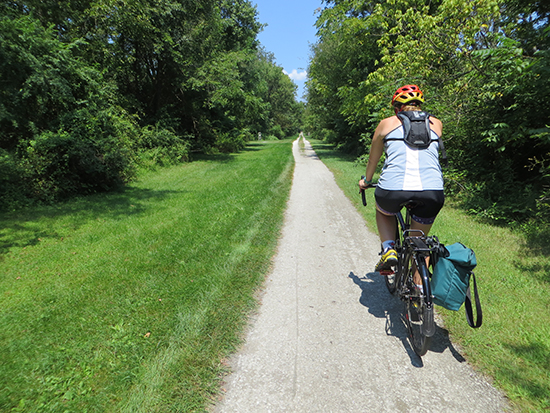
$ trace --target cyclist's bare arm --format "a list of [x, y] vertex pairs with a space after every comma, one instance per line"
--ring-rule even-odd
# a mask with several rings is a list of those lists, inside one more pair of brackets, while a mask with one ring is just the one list
[[[385, 136], [400, 125], [401, 123], [397, 116], [392, 116], [381, 121], [378, 125], [374, 133], [370, 149], [369, 157], [366, 169], [366, 173], [365, 175], [368, 182], [372, 180], [379, 161], [384, 151], [384, 140]], [[366, 187], [359, 184], [362, 188], [366, 189]]]

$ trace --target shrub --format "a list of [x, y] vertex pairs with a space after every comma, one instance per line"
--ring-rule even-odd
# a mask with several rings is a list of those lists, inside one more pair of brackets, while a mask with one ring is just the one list
[[20, 166], [14, 154], [0, 148], [0, 210], [16, 209], [17, 208], [29, 205], [31, 199], [29, 187], [25, 185], [24, 172]]
[[20, 163], [25, 181], [25, 186], [29, 188], [30, 196], [41, 201], [52, 201], [75, 195], [112, 190], [129, 181], [135, 176], [135, 158], [132, 144], [137, 134], [135, 124], [120, 110], [113, 109], [99, 110], [91, 104], [89, 108], [85, 108], [68, 113], [61, 119], [62, 127], [57, 131], [43, 131], [27, 141], [22, 141], [19, 146]]
[[251, 136], [250, 132], [240, 131], [235, 129], [228, 132], [222, 132], [218, 134], [215, 144], [216, 147], [220, 152], [225, 153], [237, 152], [241, 150], [245, 147], [247, 141], [251, 139], [252, 135]]
[[52, 28], [44, 29], [39, 22], [27, 15], [16, 19], [0, 19], [0, 78], [10, 79], [2, 88], [2, 102], [9, 102], [9, 106], [0, 104], [0, 144], [9, 154], [7, 159], [4, 152], [4, 169], [8, 164], [17, 174], [0, 171], [3, 180], [11, 185], [20, 187], [21, 196], [15, 197], [8, 190], [1, 193], [0, 204], [5, 206], [25, 198], [43, 201], [51, 201], [77, 194], [84, 194], [112, 189], [130, 180], [136, 171], [132, 143], [136, 139], [137, 133], [135, 122], [121, 109], [114, 104], [117, 94], [116, 88], [103, 78], [102, 72], [79, 57], [79, 50], [86, 46], [82, 40], [67, 45], [61, 43], [55, 35]]
[[162, 166], [174, 165], [183, 162], [189, 161], [190, 136], [183, 137], [179, 137], [171, 130], [157, 126], [150, 126], [144, 127], [141, 131], [137, 144], [137, 150], [139, 154], [141, 165], [151, 168], [157, 165]]
[[279, 125], [274, 125], [270, 130], [268, 134], [271, 135], [275, 136], [279, 139], [283, 139], [285, 138], [285, 134], [281, 126]]

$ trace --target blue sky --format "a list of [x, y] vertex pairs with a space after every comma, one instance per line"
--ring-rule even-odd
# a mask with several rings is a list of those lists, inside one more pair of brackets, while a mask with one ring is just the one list
[[285, 72], [298, 86], [297, 96], [300, 100], [303, 94], [310, 54], [310, 44], [316, 43], [316, 30], [314, 26], [317, 16], [316, 10], [322, 7], [321, 0], [251, 0], [251, 4], [257, 4], [258, 18], [259, 22], [267, 25], [262, 32], [258, 35], [258, 39], [266, 50], [274, 54], [277, 65], [281, 66]]

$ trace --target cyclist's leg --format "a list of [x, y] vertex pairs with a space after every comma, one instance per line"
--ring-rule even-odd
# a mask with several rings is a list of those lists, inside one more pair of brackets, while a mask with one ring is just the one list
[[411, 227], [415, 229], [421, 229], [427, 236], [432, 225], [443, 206], [445, 199], [443, 191], [421, 191], [416, 193], [413, 199], [418, 202], [418, 205], [411, 209], [412, 221]]
[[375, 267], [375, 271], [391, 271], [391, 267], [397, 265], [398, 259], [395, 249], [395, 237], [397, 230], [397, 224], [395, 216], [400, 210], [399, 204], [387, 197], [392, 194], [377, 187], [375, 192], [376, 206], [376, 217], [377, 225], [382, 245], [381, 258]]
[[377, 187], [375, 191], [376, 209], [376, 217], [377, 225], [381, 241], [383, 243], [387, 241], [395, 241], [396, 228], [397, 228], [395, 217], [401, 209], [400, 202], [394, 199], [394, 195], [397, 191], [388, 191]]
[[433, 223], [428, 224], [424, 224], [417, 222], [413, 217], [411, 224], [411, 229], [418, 230], [420, 230], [427, 236], [429, 233], [433, 224]]
[[382, 256], [375, 267], [375, 271], [385, 272], [388, 271], [392, 272], [392, 267], [396, 266], [398, 262], [398, 257], [395, 248], [395, 236], [397, 232], [397, 225], [395, 216], [386, 214], [377, 209], [376, 213], [377, 225], [379, 232], [382, 246], [380, 255]]
[[[411, 229], [421, 230], [427, 237], [435, 220], [444, 203], [444, 196], [443, 191], [423, 191], [418, 194], [414, 199], [420, 201], [419, 205], [411, 210], [412, 218]], [[416, 269], [414, 276], [414, 281], [416, 285], [421, 285], [422, 281], [420, 275]], [[429, 258], [426, 258], [426, 268], [429, 268]]]
[[397, 226], [396, 221], [395, 215], [387, 215], [383, 213], [377, 209], [376, 212], [376, 219], [378, 230], [380, 237], [382, 243], [386, 241], [391, 240], [395, 241], [396, 227]]

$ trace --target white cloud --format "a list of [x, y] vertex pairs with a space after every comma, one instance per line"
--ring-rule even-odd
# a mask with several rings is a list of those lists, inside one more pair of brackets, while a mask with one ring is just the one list
[[285, 70], [283, 68], [283, 73], [287, 75], [291, 79], [297, 81], [302, 81], [306, 79], [307, 77], [307, 72], [305, 71], [298, 72], [296, 69], [293, 69], [291, 73], [289, 73]]

